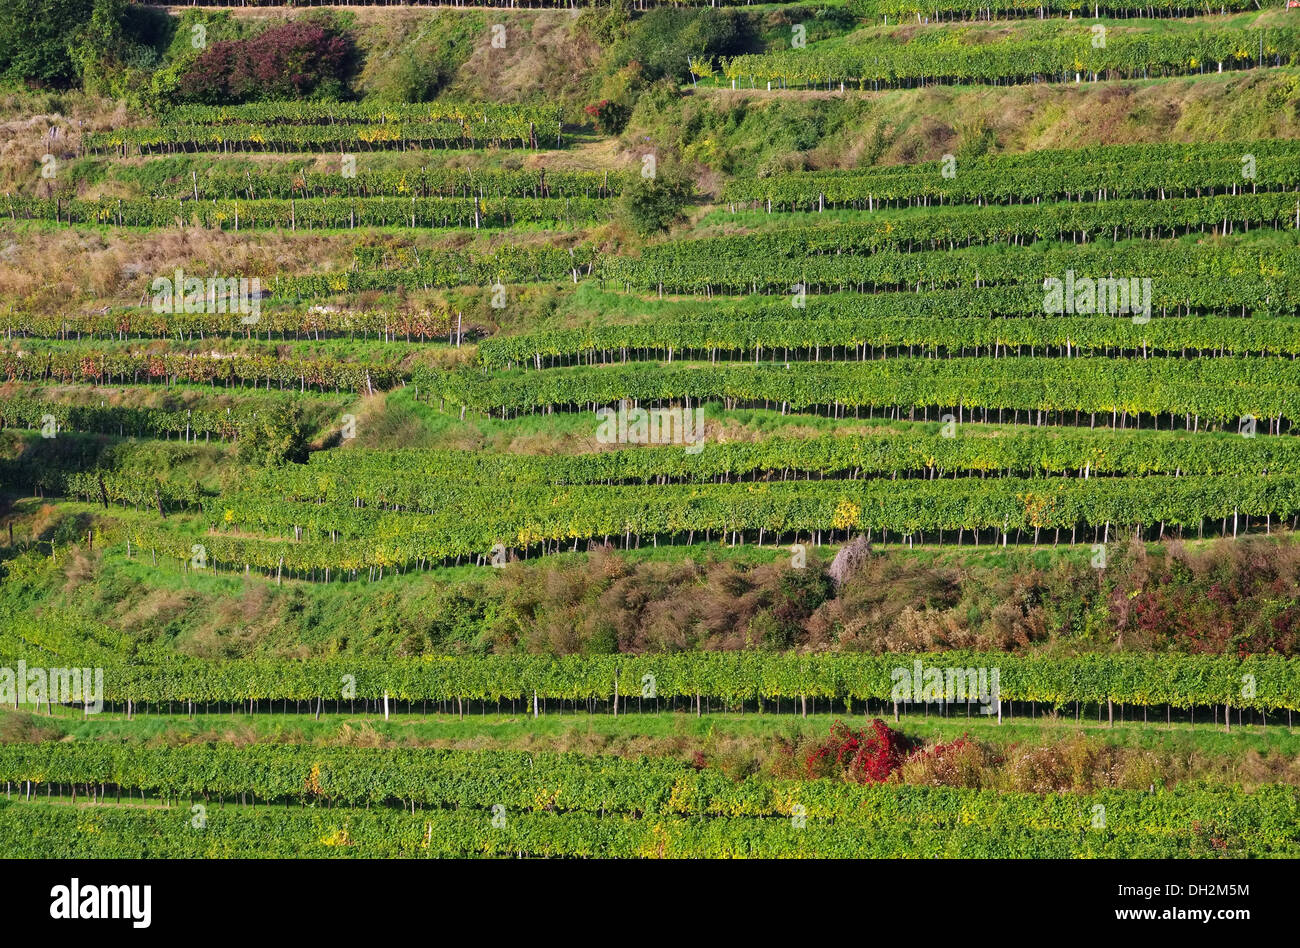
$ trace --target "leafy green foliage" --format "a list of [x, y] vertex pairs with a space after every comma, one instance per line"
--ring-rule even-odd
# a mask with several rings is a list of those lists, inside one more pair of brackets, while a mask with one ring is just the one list
[[488, 28], [487, 15], [466, 9], [442, 11], [431, 14], [416, 33], [391, 46], [368, 49], [365, 68], [357, 84], [368, 97], [395, 104], [429, 102], [445, 92], [474, 52]]
[[654, 178], [634, 178], [624, 188], [621, 198], [621, 208], [630, 224], [639, 234], [648, 235], [666, 230], [682, 217], [683, 210], [692, 197], [693, 185], [685, 176], [668, 172], [661, 168]]
[[310, 433], [301, 409], [296, 405], [269, 409], [258, 416], [244, 429], [239, 440], [239, 455], [242, 460], [256, 464], [270, 466], [278, 466], [289, 462], [300, 463], [307, 459]]
[[234, 439], [259, 413], [276, 406], [287, 409], [291, 399], [281, 394], [242, 393], [235, 404], [226, 407], [197, 405], [192, 408], [178, 407], [130, 407], [95, 404], [80, 404], [73, 400], [55, 397], [36, 391], [23, 391], [15, 387], [0, 404], [0, 426], [40, 430], [45, 415], [53, 416], [58, 431], [94, 433], [124, 437], [169, 438], [188, 432], [191, 437]]
[[584, 111], [593, 117], [598, 131], [607, 135], [617, 135], [623, 131], [631, 115], [631, 110], [627, 105], [603, 98], [600, 102], [587, 106]]
[[[1131, 792], [1039, 797], [942, 788], [880, 788], [860, 806], [865, 831], [847, 833], [840, 821], [823, 818], [818, 789], [828, 781], [800, 789], [798, 802], [808, 810], [807, 825], [795, 830], [789, 819], [719, 815], [646, 819], [602, 817], [583, 812], [510, 811], [504, 826], [493, 826], [491, 809], [433, 810], [412, 815], [395, 810], [246, 808], [209, 811], [203, 833], [192, 830], [190, 808], [77, 807], [0, 801], [0, 849], [19, 858], [266, 858], [270, 857], [359, 858], [501, 857], [672, 858], [1008, 858], [1206, 858], [1249, 855], [1295, 857], [1295, 793], [1286, 787], [1253, 794], [1207, 791], [1150, 795]], [[1105, 806], [1107, 829], [1090, 828], [1095, 805]]]
[[41, 85], [68, 86], [76, 79], [76, 69], [69, 49], [98, 5], [94, 0], [6, 0], [0, 7], [0, 75], [7, 79], [25, 81]]
[[766, 644], [771, 648], [784, 649], [792, 647], [803, 630], [806, 622], [819, 607], [833, 596], [834, 588], [831, 578], [825, 570], [807, 566], [803, 568], [789, 570], [782, 573], [776, 599], [771, 608], [771, 613], [774, 624], [774, 634]]
[[155, 65], [172, 29], [171, 20], [164, 12], [118, 0], [96, 0], [89, 22], [77, 35], [71, 51], [83, 87], [88, 93], [116, 96], [136, 101], [150, 71]]
[[672, 77], [682, 80], [689, 78], [687, 56], [707, 56], [735, 55], [749, 50], [755, 42], [751, 20], [734, 11], [689, 10], [666, 7], [657, 7], [634, 20], [626, 38], [614, 51], [615, 62], [624, 64], [634, 62], [640, 63], [645, 78], [650, 81], [665, 77]]

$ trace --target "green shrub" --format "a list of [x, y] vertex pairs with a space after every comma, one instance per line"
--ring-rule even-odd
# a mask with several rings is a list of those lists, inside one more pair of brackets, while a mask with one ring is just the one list
[[631, 109], [626, 105], [603, 98], [600, 102], [585, 107], [584, 111], [593, 117], [598, 131], [603, 134], [612, 135], [620, 134], [626, 126], [631, 114]]
[[296, 406], [278, 406], [262, 413], [240, 433], [238, 453], [241, 461], [269, 466], [279, 466], [289, 462], [301, 463], [307, 460], [309, 433], [301, 409]]
[[637, 233], [645, 236], [666, 230], [682, 217], [682, 211], [692, 197], [693, 185], [684, 176], [660, 170], [653, 178], [636, 178], [624, 189], [621, 199], [621, 207], [626, 220]]
[[658, 6], [633, 23], [625, 40], [615, 50], [614, 59], [621, 64], [639, 62], [648, 81], [670, 76], [683, 80], [689, 78], [688, 57], [704, 58], [736, 55], [755, 48], [757, 43], [751, 19], [736, 11], [720, 11], [713, 9], [685, 10]]
[[94, 5], [93, 0], [6, 0], [0, 6], [0, 77], [42, 85], [69, 86], [76, 79], [76, 71], [70, 52], [70, 46], [79, 30], [90, 20]]

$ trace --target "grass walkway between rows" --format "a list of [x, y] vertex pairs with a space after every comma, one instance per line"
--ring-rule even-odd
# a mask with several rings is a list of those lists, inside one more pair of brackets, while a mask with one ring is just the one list
[[[692, 743], [711, 740], [825, 735], [834, 721], [864, 723], [866, 715], [821, 714], [799, 715], [670, 712], [612, 715], [552, 711], [535, 719], [526, 714], [395, 714], [386, 722], [381, 714], [323, 714], [318, 721], [308, 714], [147, 715], [128, 720], [120, 715], [102, 714], [86, 718], [70, 710], [46, 720], [77, 740], [199, 739], [217, 741], [344, 741], [526, 746], [547, 743], [558, 749], [581, 749], [591, 741], [681, 740]], [[1300, 730], [1284, 726], [1235, 725], [1230, 732], [1212, 723], [1117, 721], [1114, 728], [1085, 719], [1078, 724], [1069, 716], [998, 722], [977, 715], [949, 717], [902, 714], [896, 727], [913, 739], [947, 741], [964, 735], [993, 744], [1041, 744], [1080, 734], [1118, 746], [1174, 753], [1195, 751], [1212, 755], [1239, 755], [1251, 750], [1267, 754], [1300, 755]]]

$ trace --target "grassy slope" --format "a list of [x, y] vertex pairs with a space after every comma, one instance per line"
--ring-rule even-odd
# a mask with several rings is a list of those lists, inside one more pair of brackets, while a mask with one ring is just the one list
[[[77, 740], [239, 742], [264, 741], [401, 746], [534, 748], [543, 742], [567, 749], [617, 747], [620, 754], [653, 753], [635, 746], [639, 740], [653, 739], [660, 754], [675, 741], [689, 747], [714, 741], [824, 734], [832, 722], [860, 720], [867, 712], [859, 703], [853, 714], [817, 712], [802, 717], [786, 706], [781, 714], [713, 710], [700, 716], [688, 710], [631, 712], [619, 716], [553, 707], [535, 719], [527, 712], [481, 712], [477, 706], [462, 715], [433, 706], [426, 714], [418, 704], [411, 710], [394, 711], [387, 722], [381, 712], [324, 711], [319, 719], [308, 713], [150, 714], [127, 720], [123, 715], [105, 712], [85, 718], [76, 708], [57, 708], [52, 719], [43, 712], [36, 720]], [[946, 742], [965, 735], [996, 745], [1043, 743], [1078, 734], [1115, 746], [1184, 754], [1199, 752], [1215, 756], [1254, 751], [1262, 755], [1300, 756], [1300, 733], [1275, 717], [1265, 725], [1258, 720], [1226, 731], [1221, 722], [1178, 720], [1166, 725], [1162, 713], [1143, 723], [1140, 716], [1108, 726], [1086, 716], [1077, 724], [1071, 715], [1004, 718], [1004, 722], [958, 711], [949, 717], [904, 708], [895, 727], [913, 739]], [[868, 715], [891, 718], [887, 712], [874, 703]]]

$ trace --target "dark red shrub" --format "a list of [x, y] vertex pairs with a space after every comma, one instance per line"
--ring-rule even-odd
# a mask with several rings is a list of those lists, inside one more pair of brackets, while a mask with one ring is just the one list
[[804, 761], [808, 777], [825, 777], [841, 775], [852, 781], [862, 783], [883, 783], [902, 763], [907, 754], [908, 744], [903, 735], [891, 729], [881, 719], [875, 719], [863, 731], [855, 731], [837, 720], [832, 726], [830, 736], [813, 750]]
[[1169, 617], [1161, 596], [1154, 592], [1146, 592], [1136, 597], [1134, 604], [1136, 621], [1139, 628], [1144, 631], [1156, 633], [1165, 633], [1168, 628]]
[[296, 98], [316, 94], [338, 97], [346, 90], [346, 83], [357, 62], [357, 50], [350, 36], [321, 23], [293, 22], [270, 28], [248, 39], [215, 42], [200, 55], [180, 79], [180, 96], [187, 101], [215, 104], [233, 103], [261, 99]]

